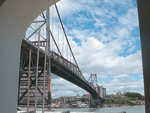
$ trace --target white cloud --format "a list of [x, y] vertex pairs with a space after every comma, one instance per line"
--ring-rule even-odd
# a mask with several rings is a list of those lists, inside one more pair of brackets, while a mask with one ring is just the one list
[[[101, 84], [108, 89], [108, 93], [112, 93], [116, 91], [125, 89], [128, 90], [137, 91], [143, 94], [143, 81], [134, 79], [126, 81], [121, 80], [120, 78], [128, 79], [132, 74], [137, 74], [142, 73], [141, 49], [136, 50], [138, 45], [135, 44], [136, 41], [139, 40], [139, 36], [133, 36], [132, 31], [136, 28], [138, 28], [138, 23], [137, 8], [133, 5], [132, 0], [104, 0], [100, 1], [94, 0], [86, 1], [88, 0], [62, 0], [57, 4], [61, 15], [62, 19], [66, 21], [64, 26], [67, 33], [72, 48], [80, 68], [86, 79], [90, 76], [91, 73], [97, 73], [98, 77], [102, 79], [109, 79], [110, 75], [117, 75], [111, 78], [114, 78], [108, 82], [102, 80]], [[82, 89], [60, 78], [56, 78], [52, 80], [52, 91], [53, 97], [61, 96], [66, 95], [75, 95], [78, 93], [87, 93]], [[66, 41], [63, 49], [63, 41], [62, 36], [63, 38], [62, 30], [60, 29], [59, 35], [59, 40], [60, 50], [63, 51], [65, 58], [71, 54], [67, 52]], [[58, 24], [56, 20], [53, 23], [53, 33], [56, 40], [58, 43]], [[51, 13], [52, 15], [53, 8], [51, 8]], [[53, 49], [55, 47], [50, 47]], [[56, 17], [56, 15], [53, 16]], [[51, 27], [52, 30], [52, 24]]]
[[88, 93], [86, 91], [75, 85], [61, 78], [56, 78], [58, 79], [52, 79], [52, 96], [53, 98], [63, 96], [75, 96], [77, 94], [83, 94]]
[[83, 41], [81, 45], [82, 46], [75, 46], [73, 49], [77, 60], [83, 72], [90, 73], [96, 72], [101, 75], [102, 74], [106, 75], [107, 74], [111, 74], [111, 73], [115, 74], [126, 73], [124, 74], [133, 73], [137, 73], [142, 72], [141, 56], [141, 52], [139, 51], [136, 53], [132, 54], [128, 56], [118, 56], [123, 48], [121, 43], [118, 39], [106, 44], [103, 43], [93, 37], [90, 38], [86, 40], [88, 41]]
[[[127, 82], [119, 80], [119, 78], [128, 78], [130, 74], [133, 74], [142, 73], [141, 52], [140, 50], [136, 51], [133, 50], [135, 50], [136, 46], [132, 44], [135, 42], [135, 38], [131, 34], [133, 29], [138, 27], [138, 25], [137, 8], [130, 8], [128, 7], [133, 5], [131, 4], [126, 7], [127, 11], [122, 14], [118, 15], [115, 9], [108, 9], [103, 7], [101, 8], [96, 6], [91, 8], [92, 2], [88, 7], [87, 4], [81, 4], [85, 2], [83, 1], [82, 3], [78, 2], [85, 8], [79, 9], [81, 8], [80, 6], [78, 10], [74, 9], [75, 10], [73, 14], [77, 13], [80, 10], [85, 11], [86, 14], [90, 13], [91, 14], [91, 18], [86, 18], [89, 17], [82, 14], [80, 14], [76, 19], [80, 22], [78, 23], [87, 21], [89, 22], [93, 22], [92, 19], [95, 21], [94, 25], [96, 29], [101, 28], [99, 31], [94, 31], [96, 30], [92, 28], [90, 29], [86, 29], [78, 27], [76, 27], [72, 29], [67, 29], [70, 33], [69, 37], [71, 45], [80, 68], [81, 68], [82, 73], [84, 73], [86, 78], [92, 73], [97, 73], [100, 78], [104, 79], [108, 78], [108, 75], [115, 74], [117, 74], [112, 81], [108, 83], [102, 82], [102, 85], [108, 89], [110, 94], [111, 93], [118, 90], [129, 89], [133, 91], [135, 90], [139, 92], [143, 93], [143, 88], [142, 81], [135, 81], [135, 84], [130, 80]], [[129, 4], [129, 1], [118, 1], [120, 0], [113, 1], [107, 0], [103, 2], [110, 2], [113, 8], [116, 4], [123, 5]], [[119, 55], [121, 54], [125, 52], [125, 51], [129, 46], [128, 52], [130, 53], [134, 51], [134, 52], [133, 54], [125, 55]], [[79, 46], [78, 43], [72, 40], [75, 38], [79, 39], [81, 44]], [[114, 20], [115, 17], [117, 19], [116, 24], [115, 22], [109, 20]], [[111, 24], [115, 24], [111, 26], [110, 27]], [[137, 84], [139, 83], [140, 85]]]
[[134, 80], [136, 79], [127, 80], [123, 81], [125, 80], [116, 79], [111, 80], [113, 81], [104, 82], [100, 83], [104, 85], [103, 86], [107, 88], [107, 94], [112, 94], [113, 93], [114, 95], [115, 92], [122, 91], [122, 92], [126, 90], [129, 91], [134, 92], [138, 92], [144, 95], [144, 93], [143, 86], [144, 88], [143, 84], [143, 80]]
[[129, 9], [127, 13], [127, 14], [124, 15], [119, 18], [119, 20], [120, 24], [121, 24], [125, 27], [126, 27], [130, 30], [134, 29], [132, 28], [134, 27], [138, 27], [138, 19], [137, 8], [132, 8], [134, 9]]
[[136, 49], [136, 45], [134, 45], [128, 49], [129, 54], [130, 53], [132, 52]]
[[101, 20], [96, 18], [95, 21], [96, 21], [94, 25], [96, 27], [103, 27], [107, 25], [101, 21]]
[[121, 75], [117, 75], [112, 78], [125, 78], [130, 76], [131, 75], [123, 74], [119, 74]]
[[74, 14], [75, 14], [80, 11], [85, 11], [83, 10], [90, 9], [88, 8], [92, 5], [95, 5], [95, 1], [93, 0], [88, 1], [86, 0], [61, 0], [61, 1], [57, 3], [57, 4], [59, 8], [60, 14], [61, 12], [61, 17], [69, 17], [73, 15]]

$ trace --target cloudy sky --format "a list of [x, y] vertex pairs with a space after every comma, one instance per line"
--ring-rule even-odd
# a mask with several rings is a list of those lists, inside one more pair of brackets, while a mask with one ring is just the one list
[[[86, 79], [87, 79], [91, 73], [97, 73], [98, 77], [98, 84], [104, 86], [107, 90], [108, 95], [117, 91], [122, 91], [127, 90], [133, 92], [138, 92], [144, 95], [143, 82], [142, 68], [141, 53], [140, 40], [138, 20], [137, 7], [136, 0], [76, 0], [61, 0], [57, 5], [67, 34], [75, 56], [80, 68]], [[61, 96], [72, 95], [87, 93], [87, 92], [80, 88], [66, 81], [61, 78], [55, 77], [52, 81], [52, 93], [53, 97], [57, 97]]]
[[[107, 90], [107, 94], [113, 94], [118, 91], [123, 91], [125, 90], [133, 92], [138, 92], [144, 95], [143, 81], [142, 68], [141, 53], [140, 40], [138, 20], [137, 7], [136, 0], [75, 0], [62, 0], [57, 3], [58, 8], [69, 40], [75, 56], [81, 70], [87, 80], [91, 73], [96, 73], [98, 76], [98, 84], [105, 87]], [[52, 97], [66, 96], [70, 96], [78, 94], [83, 94], [87, 92], [80, 88], [66, 81], [59, 77], [53, 76], [52, 83]], [[50, 10], [51, 14], [51, 22], [56, 15], [53, 16], [52, 13], [55, 12], [52, 6]], [[58, 28], [56, 20], [52, 26], [50, 27], [54, 27], [54, 33], [57, 26]], [[61, 46], [62, 40], [59, 41]], [[61, 31], [59, 31], [59, 35], [61, 35]]]

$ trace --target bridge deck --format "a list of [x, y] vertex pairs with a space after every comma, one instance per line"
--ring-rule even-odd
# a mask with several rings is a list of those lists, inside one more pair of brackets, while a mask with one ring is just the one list
[[[48, 58], [51, 58], [51, 72], [56, 75], [80, 87], [90, 93], [95, 100], [98, 96], [99, 97], [97, 92], [94, 86], [85, 79], [80, 70], [77, 66], [69, 61], [58, 54], [52, 51], [51, 50], [51, 55], [47, 55]], [[38, 48], [29, 42], [25, 40], [22, 41], [21, 50], [21, 62], [25, 62], [27, 59], [28, 54], [29, 56], [29, 48], [33, 49], [32, 50], [32, 58], [33, 62], [36, 62], [37, 49]], [[40, 49], [39, 67], [39, 70], [41, 70], [43, 69], [44, 57], [45, 53], [44, 50]], [[23, 67], [23, 68], [20, 69], [20, 73], [27, 73], [28, 69], [28, 65], [26, 62]], [[32, 66], [31, 71], [33, 71], [36, 69], [33, 67]]]

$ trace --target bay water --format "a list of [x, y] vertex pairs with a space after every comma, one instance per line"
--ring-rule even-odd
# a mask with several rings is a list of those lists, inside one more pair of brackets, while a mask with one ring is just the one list
[[[111, 107], [107, 108], [109, 107], [105, 108], [90, 108], [92, 109], [88, 108], [75, 108], [77, 109], [73, 108], [59, 109], [55, 109], [54, 108], [55, 112], [52, 113], [61, 113], [60, 112], [69, 110], [71, 113], [119, 113], [125, 111], [127, 113], [145, 113], [145, 106], [136, 106], [130, 107], [126, 106], [128, 107]], [[42, 113], [40, 108], [37, 108], [37, 113]], [[21, 108], [22, 111], [26, 111], [26, 108]], [[47, 113], [51, 113], [53, 112], [44, 112]], [[29, 110], [33, 110], [35, 109], [31, 109]], [[18, 112], [16, 113], [20, 113], [22, 112]]]

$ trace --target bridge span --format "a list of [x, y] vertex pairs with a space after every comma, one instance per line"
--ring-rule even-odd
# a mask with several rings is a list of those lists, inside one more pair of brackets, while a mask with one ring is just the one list
[[[30, 24], [32, 23], [35, 18], [50, 6], [59, 1], [57, 0], [5, 0], [1, 0], [0, 3], [0, 51], [1, 55], [0, 62], [0, 77], [1, 75], [0, 84], [0, 113], [16, 113], [17, 101], [17, 94], [18, 78], [20, 54], [20, 46], [25, 33]], [[149, 67], [150, 61], [150, 31], [149, 33], [150, 27], [150, 14], [149, 16], [150, 10], [150, 1], [146, 0], [137, 0], [139, 17], [140, 31], [141, 36], [142, 54], [143, 65], [145, 94], [146, 106], [146, 113], [150, 113], [150, 89], [149, 85], [150, 77], [150, 71]]]
[[[98, 94], [97, 90], [94, 86], [93, 83], [87, 81], [82, 74], [78, 66], [77, 66], [71, 62], [61, 56], [53, 51], [51, 51], [50, 55], [46, 55], [48, 56], [46, 57], [51, 59], [51, 73], [52, 73], [80, 87], [90, 93], [93, 99], [101, 99]], [[25, 95], [27, 96], [28, 89], [27, 85], [28, 79], [24, 79], [27, 78], [28, 78], [28, 61], [29, 51], [31, 48], [32, 52], [32, 64], [36, 64], [37, 52], [38, 48], [36, 45], [36, 43], [30, 42], [24, 39], [22, 42], [21, 49], [20, 65], [19, 80], [18, 101], [18, 105], [23, 105], [22, 101]], [[39, 79], [43, 77], [44, 65], [44, 61], [45, 51], [42, 49], [40, 49], [39, 54], [39, 71], [38, 76]], [[32, 65], [31, 70], [32, 71], [33, 71], [32, 75], [36, 75], [36, 73], [34, 73], [35, 67], [36, 69], [35, 65]], [[38, 89], [42, 96], [43, 92], [43, 86], [40, 88], [40, 86], [37, 86], [39, 89]], [[31, 84], [30, 88], [33, 86], [35, 86], [35, 80], [31, 79]], [[48, 101], [48, 97], [47, 98], [46, 96], [45, 101]], [[23, 90], [21, 90], [22, 88], [20, 87], [23, 87]], [[32, 76], [30, 77], [34, 77], [36, 76]], [[44, 45], [46, 44], [41, 44]], [[26, 74], [27, 76], [24, 75]], [[31, 92], [34, 93], [36, 92]], [[26, 86], [25, 84], [26, 82]], [[40, 84], [42, 85], [44, 84]]]
[[[95, 99], [101, 99], [98, 93], [97, 88], [99, 86], [93, 84], [93, 80], [90, 81], [86, 80], [82, 74], [81, 70], [80, 70], [74, 55], [67, 36], [64, 28], [56, 3], [53, 8], [53, 14], [50, 9], [51, 8], [49, 8], [38, 17], [35, 19], [26, 32], [24, 40], [22, 41], [21, 50], [20, 64], [19, 77], [18, 98], [18, 105], [22, 104], [27, 105], [27, 109], [29, 107], [29, 103], [35, 104], [35, 111], [36, 109], [37, 99], [39, 99], [41, 94], [43, 100], [47, 101], [47, 105], [50, 106], [51, 102], [51, 73], [52, 73], [76, 85], [90, 93], [92, 98]], [[58, 21], [54, 21], [54, 7], [55, 7], [57, 15], [58, 15]], [[38, 80], [41, 79], [46, 76], [47, 78], [48, 79], [44, 82], [45, 78], [43, 81], [42, 85], [42, 80]], [[53, 24], [57, 25], [58, 27], [56, 28], [54, 32]], [[63, 35], [59, 37], [59, 35], [61, 31], [59, 30], [62, 30]], [[52, 19], [53, 21], [52, 22], [49, 15], [51, 14]], [[24, 102], [22, 101], [27, 100], [29, 101]], [[32, 62], [32, 66], [30, 63], [28, 62]], [[61, 40], [62, 44], [59, 43]], [[32, 101], [33, 102], [29, 102], [31, 99]], [[45, 83], [47, 84], [45, 88]], [[41, 30], [43, 30], [42, 32], [41, 34]], [[57, 31], [57, 35], [55, 35], [56, 33]], [[30, 61], [31, 59], [32, 57], [32, 61]], [[43, 88], [42, 86], [44, 86], [44, 90]], [[44, 101], [40, 103], [42, 104]], [[62, 39], [59, 38], [62, 37]], [[33, 101], [34, 98], [35, 101]], [[31, 77], [30, 75], [31, 72]], [[46, 94], [45, 92], [46, 89]]]

